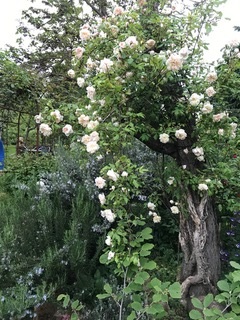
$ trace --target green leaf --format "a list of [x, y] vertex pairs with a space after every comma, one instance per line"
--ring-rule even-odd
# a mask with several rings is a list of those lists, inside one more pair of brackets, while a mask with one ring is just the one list
[[207, 294], [209, 295], [205, 296], [203, 303], [203, 306], [206, 308], [213, 302], [214, 298], [212, 294]]
[[127, 317], [127, 320], [132, 320], [136, 319], [136, 315], [134, 311], [130, 312], [132, 313]]
[[234, 268], [238, 270], [240, 270], [240, 264], [234, 261], [230, 261], [230, 265]]
[[153, 298], [153, 302], [161, 302], [162, 300], [162, 294], [160, 293], [156, 293], [155, 295], [154, 293], [152, 300]]
[[212, 309], [204, 309], [203, 312], [204, 315], [208, 317], [214, 317], [216, 315]]
[[151, 250], [154, 246], [154, 245], [150, 243], [147, 243], [143, 245], [141, 249], [145, 251], [147, 251]]
[[73, 315], [72, 313], [70, 320], [78, 320], [78, 315], [74, 313]]
[[202, 319], [202, 314], [197, 310], [191, 310], [189, 314], [190, 318], [194, 320], [198, 320]]
[[152, 233], [152, 229], [150, 227], [146, 227], [143, 231], [142, 229], [141, 235], [143, 239], [148, 240], [153, 238]]
[[229, 292], [230, 288], [229, 283], [228, 284], [227, 280], [221, 280], [217, 282], [217, 285], [220, 290]]
[[98, 293], [97, 298], [101, 300], [102, 299], [103, 299], [107, 298], [111, 296], [110, 294], [99, 294]]
[[194, 307], [202, 310], [203, 309], [203, 305], [201, 301], [197, 298], [196, 299], [195, 297], [191, 299], [191, 301]]
[[70, 301], [70, 299], [69, 295], [66, 295], [63, 302], [63, 306], [65, 309], [68, 305]]
[[235, 303], [231, 305], [231, 308], [234, 313], [239, 314], [240, 314], [240, 305], [239, 304], [235, 304]]
[[59, 301], [65, 298], [66, 295], [65, 294], [61, 294], [57, 297], [57, 301]]
[[144, 272], [140, 272], [136, 274], [134, 282], [138, 284], [142, 284], [140, 285], [144, 284], [144, 282], [148, 279], [149, 279], [150, 276], [147, 272], [143, 271]]
[[135, 301], [131, 303], [131, 307], [136, 311], [141, 311], [142, 309], [142, 304], [139, 302], [137, 301]]
[[161, 284], [162, 284], [160, 280], [156, 278], [153, 278], [150, 283], [150, 284], [157, 292], [161, 292], [162, 291], [161, 288]]
[[76, 301], [72, 302], [71, 307], [72, 309], [76, 309], [77, 308], [79, 304], [79, 300], [74, 300]]
[[142, 268], [149, 270], [154, 270], [157, 266], [156, 262], [152, 261], [147, 261], [149, 262], [143, 262], [145, 263], [141, 264]]
[[179, 299], [181, 298], [181, 287], [180, 283], [176, 282], [174, 283], [171, 285], [170, 284], [168, 291], [169, 289], [169, 293], [172, 298]]
[[105, 284], [104, 286], [104, 290], [109, 294], [112, 294], [112, 289], [110, 285], [109, 284]]

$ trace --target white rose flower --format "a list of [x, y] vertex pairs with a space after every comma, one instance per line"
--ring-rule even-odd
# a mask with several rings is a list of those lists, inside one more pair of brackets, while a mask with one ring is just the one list
[[127, 177], [128, 175], [129, 174], [125, 171], [123, 171], [121, 175], [123, 177]]
[[43, 118], [41, 115], [41, 113], [39, 114], [34, 116], [35, 122], [38, 124], [42, 122]]
[[171, 185], [174, 183], [175, 179], [174, 177], [169, 177], [167, 181], [168, 184]]
[[90, 39], [91, 35], [90, 30], [89, 32], [88, 28], [84, 28], [80, 29], [79, 35], [81, 40], [86, 40]]
[[85, 135], [81, 138], [81, 142], [85, 145], [87, 145], [91, 140], [90, 136], [89, 135]]
[[183, 61], [181, 56], [177, 54], [171, 54], [169, 58], [168, 58], [166, 62], [167, 68], [169, 70], [173, 71], [177, 71], [181, 69], [183, 65]]
[[110, 179], [116, 182], [119, 177], [119, 174], [113, 171], [113, 169], [107, 171], [107, 175], [109, 178]]
[[207, 191], [208, 190], [208, 186], [206, 184], [202, 183], [198, 185], [198, 189], [201, 191]]
[[41, 123], [39, 127], [40, 134], [41, 132], [43, 135], [44, 136], [50, 136], [52, 134], [52, 130], [49, 126], [48, 124], [42, 123]]
[[63, 119], [63, 117], [60, 112], [59, 110], [56, 110], [50, 113], [50, 115], [55, 119], [56, 123], [60, 123]]
[[83, 127], [87, 127], [88, 124], [90, 120], [89, 116], [87, 116], [83, 114], [79, 117], [78, 118], [78, 123], [82, 125]]
[[94, 99], [96, 92], [95, 88], [92, 86], [88, 86], [86, 89], [87, 93], [87, 97], [91, 100], [95, 100]]
[[116, 216], [115, 215], [112, 211], [111, 209], [106, 209], [102, 211], [101, 210], [101, 215], [102, 217], [107, 219], [110, 223], [114, 222]]
[[179, 212], [179, 208], [177, 206], [174, 206], [170, 207], [171, 212], [174, 214], [178, 214]]
[[206, 77], [206, 81], [210, 83], [211, 83], [217, 80], [218, 76], [217, 78], [217, 73], [214, 71], [210, 72]]
[[180, 55], [183, 59], [187, 59], [189, 52], [188, 48], [187, 47], [183, 47], [179, 52]]
[[218, 131], [218, 135], [219, 135], [223, 136], [224, 134], [224, 129], [219, 129]]
[[156, 40], [150, 39], [146, 41], [146, 45], [147, 49], [152, 49], [155, 45], [156, 42], [154, 41]]
[[210, 87], [205, 90], [207, 91], [205, 91], [208, 97], [212, 97], [216, 92], [213, 87]]
[[83, 87], [85, 83], [85, 79], [81, 77], [78, 77], [77, 79], [77, 83], [79, 87]]
[[71, 69], [70, 70], [69, 69], [67, 73], [70, 78], [74, 78], [75, 76], [75, 71]]
[[169, 135], [165, 133], [161, 134], [160, 133], [159, 138], [160, 142], [164, 143], [168, 143], [169, 141]]
[[161, 221], [161, 217], [157, 215], [154, 215], [153, 218], [153, 222], [156, 223], [160, 223]]
[[101, 177], [97, 177], [96, 179], [95, 177], [95, 184], [99, 189], [103, 189], [106, 184], [106, 180]]
[[104, 205], [106, 201], [106, 197], [105, 197], [104, 193], [100, 193], [98, 196], [99, 200], [102, 206], [103, 205]]
[[147, 205], [148, 209], [151, 209], [149, 210], [154, 211], [156, 207], [156, 205], [154, 203], [150, 202], [149, 201]]
[[204, 161], [205, 160], [204, 156], [198, 156], [197, 159], [199, 161]]
[[109, 60], [111, 59], [105, 58], [104, 59], [100, 61], [99, 69], [101, 73], [102, 72], [104, 73], [108, 72], [113, 65], [113, 61]]
[[194, 93], [190, 96], [189, 101], [190, 105], [195, 106], [196, 106], [200, 103], [201, 99], [201, 96], [196, 93]]
[[106, 238], [105, 243], [106, 245], [111, 246], [112, 246], [112, 241], [110, 236], [108, 235]]
[[202, 147], [196, 147], [192, 149], [192, 151], [196, 157], [198, 157], [204, 155], [204, 152]]
[[124, 13], [124, 9], [120, 6], [118, 6], [114, 8], [113, 13], [115, 16], [120, 15], [122, 15]]
[[97, 131], [93, 131], [90, 135], [91, 142], [92, 141], [98, 142], [100, 138], [99, 137], [99, 133]]
[[185, 140], [185, 139], [187, 136], [187, 134], [184, 129], [180, 129], [176, 131], [175, 134], [176, 138], [181, 140]]
[[201, 109], [202, 113], [205, 114], [211, 113], [213, 109], [213, 105], [208, 101], [204, 103], [202, 108]]
[[87, 124], [87, 128], [90, 130], [92, 130], [96, 128], [99, 124], [100, 123], [96, 120], [94, 121], [93, 120], [89, 121], [89, 123]]
[[108, 258], [106, 259], [111, 260], [113, 257], [114, 259], [115, 253], [115, 252], [109, 251], [108, 256]]
[[92, 154], [94, 153], [100, 148], [98, 144], [96, 143], [98, 142], [92, 141], [91, 141], [86, 144], [86, 148], [87, 152]]
[[67, 136], [68, 136], [73, 133], [73, 129], [71, 125], [69, 124], [65, 125], [62, 129], [62, 132]]
[[132, 36], [128, 37], [125, 41], [125, 44], [131, 48], [135, 48], [138, 44], [138, 42], [136, 36]]

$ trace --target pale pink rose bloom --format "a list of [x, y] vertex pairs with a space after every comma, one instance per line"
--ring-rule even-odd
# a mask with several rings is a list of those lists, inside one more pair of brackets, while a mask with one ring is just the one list
[[217, 122], [221, 121], [225, 116], [226, 118], [226, 113], [224, 112], [221, 113], [213, 115], [213, 122]]
[[63, 120], [63, 116], [61, 114], [59, 110], [56, 110], [50, 113], [50, 114], [53, 118], [54, 116], [54, 118], [56, 122], [57, 123], [61, 122]]
[[106, 184], [106, 180], [101, 177], [97, 177], [96, 179], [95, 177], [95, 184], [99, 189], [103, 189], [104, 188]]
[[156, 42], [154, 41], [156, 40], [150, 39], [146, 41], [146, 45], [147, 49], [152, 49], [155, 45]]
[[39, 114], [34, 116], [35, 122], [38, 124], [42, 122], [43, 118], [41, 115], [41, 113]]
[[42, 135], [45, 136], [50, 136], [52, 134], [52, 130], [49, 126], [48, 124], [42, 123], [41, 125], [40, 123], [39, 129], [40, 133], [44, 134]]
[[104, 72], [105, 73], [109, 71], [113, 64], [113, 63], [110, 59], [106, 58], [104, 58], [104, 59], [100, 61], [100, 63], [99, 68], [100, 72]]
[[93, 131], [90, 135], [91, 142], [92, 141], [98, 142], [100, 138], [99, 137], [99, 133], [97, 131]]
[[89, 116], [87, 116], [83, 114], [79, 117], [78, 118], [78, 123], [82, 125], [84, 127], [86, 127], [90, 120]]
[[79, 59], [81, 59], [85, 50], [85, 49], [81, 47], [77, 47], [75, 50], [75, 56]]
[[75, 76], [75, 71], [71, 69], [70, 70], [69, 69], [67, 73], [70, 78], [74, 78]]
[[113, 13], [115, 16], [120, 15], [122, 15], [124, 13], [124, 9], [120, 6], [118, 6], [114, 8]]
[[96, 128], [99, 124], [100, 123], [96, 120], [94, 121], [93, 120], [89, 121], [89, 123], [87, 124], [87, 128], [90, 130], [92, 130]]
[[96, 152], [99, 148], [99, 144], [98, 146], [97, 142], [93, 141], [91, 141], [86, 144], [86, 148], [87, 152], [92, 154]]
[[79, 35], [81, 40], [86, 40], [90, 39], [91, 35], [90, 31], [86, 28], [81, 28], [83, 29], [80, 29]]
[[130, 47], [131, 48], [135, 48], [138, 44], [138, 42], [136, 36], [132, 36], [128, 37], [125, 41], [126, 45]]
[[95, 100], [94, 99], [96, 92], [95, 88], [92, 86], [88, 86], [86, 89], [87, 93], [87, 97], [91, 100]]
[[167, 69], [172, 71], [176, 71], [180, 70], [183, 66], [183, 61], [181, 56], [177, 54], [171, 54], [169, 58], [168, 58], [166, 62], [167, 68]]
[[181, 140], [185, 140], [185, 139], [187, 136], [187, 134], [184, 129], [180, 129], [176, 131], [175, 134], [176, 138]]
[[124, 42], [120, 42], [119, 45], [120, 49], [122, 49], [126, 48], [126, 43]]
[[62, 132], [67, 136], [68, 136], [73, 133], [73, 129], [71, 125], [69, 124], [65, 125], [62, 129]]
[[210, 83], [211, 83], [217, 80], [218, 76], [217, 78], [217, 73], [213, 71], [209, 73], [206, 77], [206, 81]]
[[206, 93], [208, 97], [212, 97], [216, 92], [213, 87], [210, 87], [206, 89]]
[[90, 136], [89, 135], [85, 135], [81, 138], [81, 142], [85, 145], [87, 145], [91, 140]]

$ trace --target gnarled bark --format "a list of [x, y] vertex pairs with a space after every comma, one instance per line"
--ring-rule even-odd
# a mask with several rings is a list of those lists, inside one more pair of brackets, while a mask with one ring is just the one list
[[220, 272], [220, 263], [219, 246], [218, 227], [216, 215], [213, 208], [211, 198], [206, 195], [202, 197], [192, 190], [185, 190], [188, 209], [188, 215], [180, 214], [180, 228], [179, 239], [184, 256], [183, 258], [182, 269], [180, 277], [180, 280], [182, 284], [182, 298], [185, 302], [193, 296], [198, 297], [204, 296], [209, 293], [216, 293], [216, 284], [218, 280]]

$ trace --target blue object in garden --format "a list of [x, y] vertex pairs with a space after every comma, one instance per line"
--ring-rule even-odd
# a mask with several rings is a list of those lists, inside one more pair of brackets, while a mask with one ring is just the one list
[[3, 170], [4, 168], [4, 149], [2, 140], [0, 140], [0, 170]]

